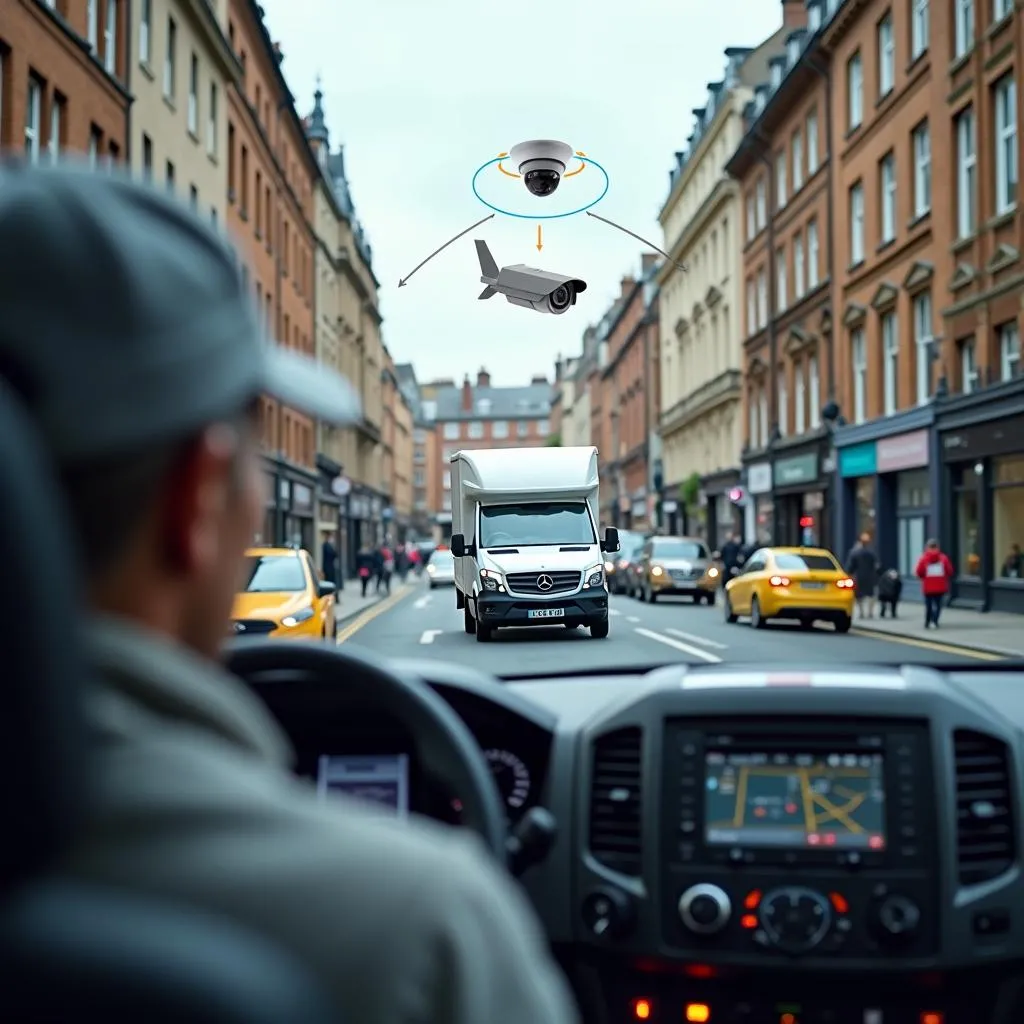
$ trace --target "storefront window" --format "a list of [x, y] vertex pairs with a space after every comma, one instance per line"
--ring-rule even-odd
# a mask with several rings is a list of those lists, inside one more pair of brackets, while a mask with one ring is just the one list
[[980, 516], [978, 486], [979, 478], [973, 466], [964, 466], [958, 475], [959, 479], [956, 485], [956, 527], [957, 547], [955, 563], [956, 570], [961, 576], [978, 577], [980, 573], [981, 561], [979, 541], [979, 524]]
[[901, 516], [898, 520], [898, 571], [902, 577], [913, 577], [917, 562], [924, 550], [926, 539], [926, 518], [922, 516]]
[[774, 523], [774, 506], [770, 498], [759, 496], [756, 500], [756, 518], [755, 527], [756, 535], [753, 539], [760, 545], [768, 545], [772, 543]]
[[897, 538], [898, 570], [903, 577], [912, 577], [927, 539], [928, 519], [931, 500], [929, 475], [927, 470], [910, 470], [897, 474]]
[[874, 476], [857, 478], [856, 485], [856, 511], [857, 537], [866, 532], [875, 538], [876, 479]]
[[1024, 541], [1024, 456], [1016, 455], [993, 460], [992, 475], [993, 488], [992, 493], [994, 557], [995, 573], [1003, 580], [1024, 580], [1024, 557], [1021, 552]]

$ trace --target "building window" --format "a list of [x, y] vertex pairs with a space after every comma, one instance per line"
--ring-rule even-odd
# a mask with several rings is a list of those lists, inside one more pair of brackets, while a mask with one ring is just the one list
[[176, 178], [175, 166], [172, 161], [167, 161], [165, 171], [165, 180], [168, 191], [172, 192], [175, 190]]
[[974, 47], [975, 27], [975, 17], [973, 0], [954, 0], [955, 8], [955, 42], [954, 57], [959, 58], [967, 54]]
[[930, 131], [928, 123], [924, 122], [916, 128], [912, 134], [914, 161], [914, 218], [921, 218], [931, 210], [931, 162]]
[[1018, 168], [1015, 84], [1012, 75], [1006, 75], [994, 87], [995, 98], [996, 146], [995, 160], [996, 170], [996, 213], [1000, 214], [1009, 210], [1016, 203]]
[[529, 436], [529, 426], [527, 422], [523, 421], [519, 421], [517, 424], [516, 435], [518, 439], [523, 439]]
[[861, 56], [858, 51], [848, 62], [847, 69], [848, 129], [852, 130], [861, 125], [863, 118], [863, 69]]
[[979, 377], [976, 360], [976, 354], [974, 338], [963, 340], [960, 345], [961, 379], [962, 391], [966, 394], [972, 393], [978, 389]]
[[776, 267], [776, 289], [777, 293], [776, 297], [777, 309], [780, 311], [785, 309], [788, 304], [787, 271], [785, 249], [781, 248], [775, 253]]
[[794, 431], [798, 436], [806, 431], [806, 389], [805, 368], [802, 363], [795, 365], [794, 414]]
[[753, 280], [748, 280], [746, 286], [747, 314], [746, 337], [754, 334], [757, 329], [757, 309], [755, 285]]
[[993, 23], [997, 23], [1003, 19], [1009, 17], [1013, 7], [1013, 0], [993, 0]]
[[767, 389], [763, 384], [758, 393], [758, 431], [759, 443], [761, 447], [765, 447], [768, 442], [768, 418], [769, 410]]
[[922, 55], [929, 46], [929, 0], [912, 0], [911, 17], [911, 58], [915, 59]]
[[865, 246], [864, 231], [864, 195], [862, 183], [857, 182], [850, 190], [849, 197], [850, 231], [850, 260], [852, 266], [863, 262]]
[[883, 411], [886, 416], [894, 414], [898, 407], [898, 371], [899, 341], [897, 320], [894, 312], [883, 315], [881, 323], [883, 366]]
[[957, 219], [958, 237], [965, 238], [974, 234], [976, 223], [977, 168], [976, 137], [976, 127], [973, 109], [969, 106], [956, 119], [957, 163]]
[[449, 422], [444, 424], [443, 435], [445, 440], [458, 440], [460, 437], [460, 424], [456, 422]]
[[507, 421], [494, 421], [491, 426], [491, 433], [493, 438], [498, 439], [506, 439], [509, 435], [509, 426]]
[[199, 77], [199, 60], [196, 54], [192, 52], [190, 66], [189, 89], [187, 111], [187, 127], [190, 134], [196, 136], [198, 132], [198, 99]]
[[992, 460], [992, 491], [993, 537], [996, 573], [1000, 579], [1020, 581], [1024, 578], [1024, 557], [1020, 551], [1024, 542], [1024, 456], [1017, 454]]
[[816, 112], [813, 112], [807, 116], [806, 126], [807, 154], [808, 176], [815, 174], [819, 166], [818, 157], [818, 124]]
[[[894, 241], [896, 234], [897, 206], [897, 186], [895, 156], [893, 152], [889, 152], [882, 160], [880, 164], [880, 223], [881, 239], [882, 243]], [[861, 241], [860, 258], [863, 259], [863, 235]], [[860, 204], [863, 212], [863, 197], [861, 193]]]
[[819, 279], [819, 248], [818, 229], [816, 219], [808, 222], [807, 231], [807, 271], [808, 287], [812, 289], [817, 286]]
[[880, 98], [888, 95], [894, 87], [895, 77], [895, 48], [893, 26], [891, 13], [887, 13], [878, 25], [878, 89]]
[[851, 355], [853, 386], [853, 415], [855, 424], [864, 423], [867, 418], [867, 360], [865, 332], [861, 329], [857, 329], [852, 332], [851, 339]]
[[960, 576], [971, 577], [979, 577], [981, 562], [979, 544], [979, 526], [980, 522], [979, 491], [980, 480], [973, 463], [966, 463], [960, 467], [955, 479], [956, 505], [956, 528], [957, 547], [954, 564]]
[[748, 242], [752, 240], [757, 234], [754, 199], [753, 195], [748, 195], [746, 199], [746, 233]]
[[190, 185], [190, 205], [194, 212], [198, 210], [199, 197], [198, 188], [194, 185]]
[[784, 151], [777, 155], [775, 165], [776, 201], [776, 208], [780, 210], [785, 206], [787, 201], [786, 158]]
[[780, 436], [786, 436], [788, 433], [789, 419], [788, 396], [787, 384], [784, 370], [780, 368], [778, 373], [777, 388], [777, 425]]
[[143, 134], [142, 139], [143, 173], [146, 180], [151, 182], [153, 171], [153, 147], [152, 140], [147, 134]]
[[87, 40], [91, 50], [94, 52], [98, 49], [99, 27], [99, 0], [88, 0], [86, 17], [87, 19]]
[[117, 0], [106, 0], [106, 13], [104, 27], [104, 67], [107, 72], [112, 75], [116, 72], [118, 8]]
[[177, 37], [177, 27], [173, 18], [168, 18], [167, 32], [168, 31], [163, 74], [163, 96], [168, 99], [174, 99], [176, 85], [176, 59]]
[[802, 136], [799, 130], [793, 134], [791, 146], [792, 152], [791, 165], [792, 163], [792, 180], [794, 194], [803, 186], [803, 153]]
[[93, 170], [97, 167], [102, 138], [100, 130], [93, 125], [90, 130], [88, 146], [88, 164]]
[[151, 50], [152, 38], [151, 34], [152, 16], [152, 0], [142, 0], [140, 7], [139, 34], [138, 40], [139, 56], [140, 64], [149, 65], [151, 61]]
[[758, 274], [757, 283], [757, 328], [762, 329], [767, 325], [768, 319], [768, 292], [767, 275], [766, 270], [762, 268]]
[[758, 435], [758, 405], [754, 395], [748, 393], [748, 444], [751, 449], [756, 450], [760, 449], [761, 445], [760, 439]]
[[24, 142], [26, 158], [33, 164], [39, 163], [41, 145], [41, 134], [42, 104], [44, 88], [41, 82], [32, 75], [29, 76], [24, 133]]
[[926, 404], [931, 396], [931, 368], [933, 343], [932, 326], [932, 303], [930, 293], [926, 292], [915, 297], [913, 304], [913, 323], [916, 351], [916, 397], [918, 406]]
[[898, 536], [897, 540], [898, 570], [901, 576], [913, 578], [917, 562], [923, 550], [927, 535], [927, 524], [931, 503], [931, 490], [927, 470], [900, 472], [897, 477], [897, 513]]
[[793, 244], [794, 294], [795, 299], [801, 299], [805, 292], [805, 272], [804, 249], [803, 238], [799, 234], [794, 237]]
[[473, 421], [469, 423], [468, 430], [468, 438], [472, 440], [478, 440], [483, 438], [484, 433], [482, 421]]
[[767, 216], [766, 193], [766, 182], [763, 176], [758, 179], [755, 187], [756, 209], [756, 223], [758, 231], [766, 226]]
[[1021, 350], [1018, 326], [1016, 322], [1009, 322], [999, 326], [997, 330], [999, 339], [1000, 363], [1000, 376], [1003, 381], [1008, 381], [1018, 376]]
[[811, 429], [816, 429], [820, 426], [822, 405], [821, 398], [821, 384], [817, 356], [813, 354], [809, 360], [808, 368], [810, 425]]
[[55, 164], [58, 160], [61, 148], [64, 122], [64, 98], [55, 94], [51, 103], [49, 125], [48, 150], [50, 162]]
[[451, 490], [451, 472], [447, 470], [443, 472], [442, 481], [443, 488], [446, 490]]
[[550, 427], [549, 422], [546, 418], [537, 422], [537, 432], [539, 436], [546, 439], [550, 433]]
[[218, 101], [218, 89], [216, 83], [211, 83], [210, 87], [207, 126], [207, 153], [212, 156], [216, 155], [217, 151], [218, 121], [219, 116]]

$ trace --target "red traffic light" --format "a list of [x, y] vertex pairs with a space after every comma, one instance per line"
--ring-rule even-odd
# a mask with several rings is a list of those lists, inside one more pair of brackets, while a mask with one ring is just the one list
[[732, 502], [737, 503], [743, 500], [744, 496], [744, 492], [742, 488], [738, 487], [733, 487], [729, 493], [729, 497]]
[[814, 520], [813, 516], [802, 516], [799, 521], [800, 528], [808, 528], [814, 526]]

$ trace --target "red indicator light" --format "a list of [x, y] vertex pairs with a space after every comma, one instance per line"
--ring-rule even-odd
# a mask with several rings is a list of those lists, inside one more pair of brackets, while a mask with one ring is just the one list
[[829, 894], [829, 898], [836, 911], [841, 914], [847, 914], [849, 911], [849, 905], [846, 899], [838, 892], [833, 892]]
[[757, 928], [758, 924], [758, 919], [756, 915], [752, 914], [746, 914], [741, 917], [741, 925], [744, 929], [751, 930]]
[[744, 907], [751, 910], [756, 908], [759, 904], [763, 894], [758, 890], [753, 890], [747, 894], [744, 900]]
[[808, 528], [814, 525], [814, 516], [802, 516], [799, 521], [800, 528]]

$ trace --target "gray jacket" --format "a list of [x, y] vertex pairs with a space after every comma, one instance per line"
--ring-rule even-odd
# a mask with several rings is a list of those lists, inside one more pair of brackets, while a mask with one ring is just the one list
[[333, 994], [346, 1020], [366, 1024], [574, 1024], [579, 1019], [571, 996], [524, 895], [469, 835], [426, 821], [399, 822], [382, 811], [351, 802], [320, 803], [312, 786], [290, 774], [291, 750], [275, 722], [243, 684], [179, 647], [121, 620], [96, 621], [90, 639], [99, 677], [90, 710], [98, 732], [100, 805], [98, 820], [71, 867], [77, 876], [195, 905], [234, 920], [296, 954]]

